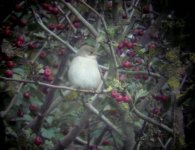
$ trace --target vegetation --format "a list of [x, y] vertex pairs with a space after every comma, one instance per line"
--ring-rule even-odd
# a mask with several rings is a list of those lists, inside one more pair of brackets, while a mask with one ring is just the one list
[[[156, 0], [149, 2], [136, 0], [116, 0], [110, 1], [104, 0], [88, 1], [80, 0], [64, 0], [56, 1], [24, 0], [17, 4], [12, 12], [4, 20], [0, 30], [2, 38], [0, 56], [0, 68], [1, 116], [4, 141], [7, 149], [17, 150], [24, 149], [50, 149], [55, 150], [66, 149], [91, 150], [102, 149], [106, 150], [157, 149], [181, 149], [186, 147], [182, 107], [194, 109], [194, 104], [190, 96], [194, 88], [192, 72], [194, 61], [194, 53], [183, 50], [186, 45], [184, 40], [187, 36], [184, 31], [186, 24], [185, 19], [178, 18], [172, 13], [161, 13], [157, 6], [165, 5], [167, 1]], [[78, 89], [71, 86], [67, 78], [68, 63], [82, 45], [91, 45], [96, 49], [100, 69], [103, 81], [96, 90]]]

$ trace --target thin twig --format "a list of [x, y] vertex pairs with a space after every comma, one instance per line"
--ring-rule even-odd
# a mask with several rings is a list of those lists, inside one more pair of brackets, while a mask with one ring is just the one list
[[60, 1], [67, 6], [77, 17], [89, 30], [95, 37], [96, 39], [99, 35], [98, 33], [93, 26], [84, 19], [86, 18], [83, 18], [80, 14], [70, 3], [66, 2], [63, 0]]
[[64, 86], [50, 84], [38, 81], [34, 81], [26, 80], [18, 79], [8, 78], [0, 76], [0, 79], [6, 81], [13, 81], [32, 84], [43, 86], [50, 88], [57, 89], [68, 90], [81, 92], [88, 93], [98, 94], [110, 92], [109, 90], [103, 90], [98, 92], [93, 90], [92, 90], [76, 89], [76, 88]]
[[113, 124], [109, 119], [102, 114], [90, 103], [87, 103], [85, 104], [88, 109], [100, 117], [108, 126], [120, 135], [122, 136], [122, 132], [118, 129], [118, 127]]
[[[17, 100], [17, 96], [20, 91], [22, 88], [24, 84], [24, 82], [22, 82], [21, 84], [20, 82], [18, 89], [16, 93], [7, 107], [4, 111], [2, 111], [0, 115], [3, 117], [5, 117], [9, 111], [16, 102]], [[31, 61], [32, 63], [35, 62], [38, 57], [43, 50], [44, 46], [45, 47], [47, 43], [46, 41], [41, 48], [39, 52], [37, 52], [37, 53], [33, 59]], [[1, 77], [0, 75], [0, 79], [4, 80], [5, 81], [13, 81], [9, 79], [12, 79], [10, 78]]]
[[[161, 123], [156, 121], [156, 120], [153, 119], [145, 115], [138, 110], [136, 108], [134, 104], [132, 102], [133, 107], [133, 111], [136, 112], [134, 113], [144, 120], [154, 125], [158, 126], [163, 129], [167, 131], [172, 134], [174, 134], [173, 129], [170, 128], [164, 124]], [[127, 91], [127, 93], [129, 96], [130, 98], [130, 95]]]
[[42, 21], [40, 17], [35, 11], [32, 7], [32, 11], [38, 24], [47, 32], [61, 42], [71, 50], [72, 52], [77, 53], [77, 50], [73, 47], [66, 41], [65, 41], [60, 37], [46, 27]]

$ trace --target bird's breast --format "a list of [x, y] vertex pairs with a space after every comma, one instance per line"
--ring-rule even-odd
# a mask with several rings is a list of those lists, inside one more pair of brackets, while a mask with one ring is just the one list
[[101, 80], [101, 76], [98, 68], [98, 64], [95, 58], [96, 57], [80, 57], [78, 56], [73, 59], [70, 65], [70, 67], [68, 73], [68, 77], [70, 81], [74, 86], [86, 89], [92, 89], [97, 88]]

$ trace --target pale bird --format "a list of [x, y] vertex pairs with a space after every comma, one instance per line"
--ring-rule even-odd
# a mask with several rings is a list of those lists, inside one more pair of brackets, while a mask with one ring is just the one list
[[94, 48], [88, 45], [83, 45], [85, 46], [82, 46], [73, 59], [70, 64], [68, 72], [68, 76], [69, 80], [73, 86], [83, 89], [96, 89], [101, 81], [101, 75], [98, 67], [98, 63], [96, 59], [95, 50]]

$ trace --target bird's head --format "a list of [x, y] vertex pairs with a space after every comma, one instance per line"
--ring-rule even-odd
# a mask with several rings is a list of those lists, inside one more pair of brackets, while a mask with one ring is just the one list
[[84, 56], [82, 57], [91, 56], [96, 56], [96, 52], [94, 47], [87, 45], [83, 45], [83, 47], [82, 45], [77, 53], [77, 56]]

